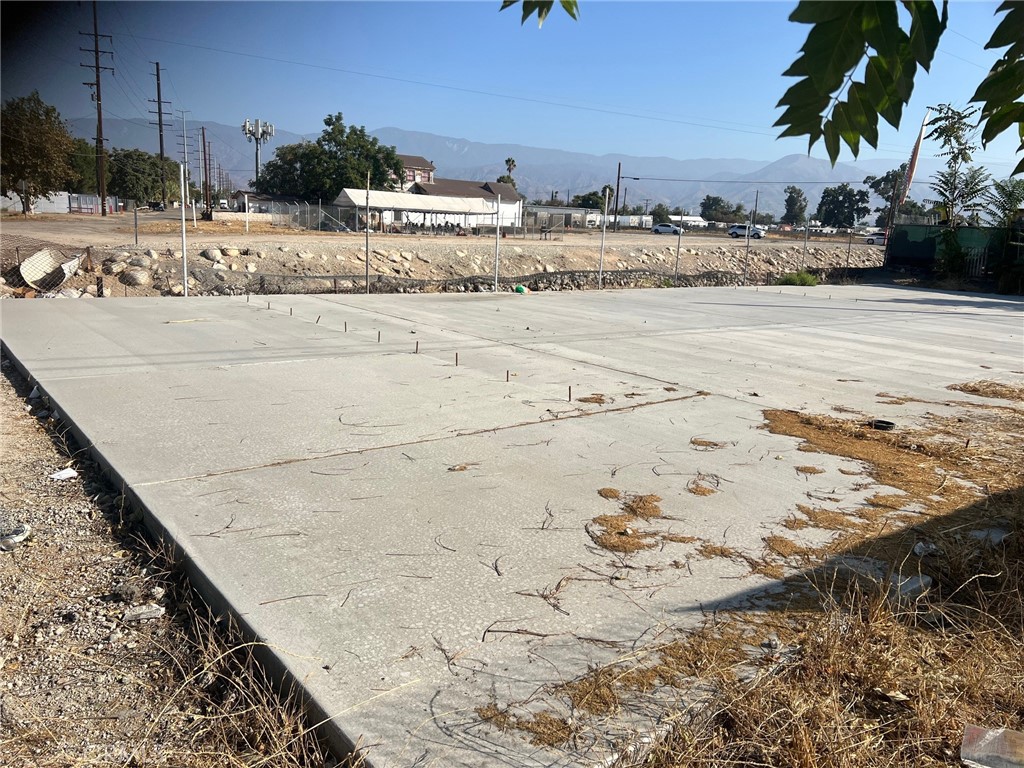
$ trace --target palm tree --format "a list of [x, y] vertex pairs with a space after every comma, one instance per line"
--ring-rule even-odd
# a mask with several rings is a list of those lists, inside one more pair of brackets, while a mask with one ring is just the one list
[[516, 167], [516, 163], [513, 157], [509, 157], [505, 159], [505, 163], [508, 175], [511, 176], [513, 172]]

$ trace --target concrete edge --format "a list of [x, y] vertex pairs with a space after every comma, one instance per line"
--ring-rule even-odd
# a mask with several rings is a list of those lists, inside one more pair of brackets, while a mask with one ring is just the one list
[[[79, 447], [95, 462], [106, 479], [125, 496], [132, 508], [142, 512], [144, 526], [157, 545], [169, 546], [173, 563], [183, 567], [189, 582], [215, 615], [229, 615], [245, 639], [258, 644], [252, 647], [253, 656], [267, 671], [278, 695], [293, 693], [300, 697], [302, 707], [311, 727], [326, 743], [337, 758], [357, 753], [358, 747], [314, 696], [310, 695], [304, 686], [243, 615], [236, 611], [224, 595], [188, 555], [185, 546], [171, 534], [142, 502], [132, 488], [55, 399], [48, 394], [43, 386], [13, 352], [5, 341], [0, 338], [0, 352], [11, 362], [30, 384], [39, 387], [40, 391], [60, 413], [60, 422], [68, 428]], [[374, 768], [369, 756], [364, 755], [364, 768]]]

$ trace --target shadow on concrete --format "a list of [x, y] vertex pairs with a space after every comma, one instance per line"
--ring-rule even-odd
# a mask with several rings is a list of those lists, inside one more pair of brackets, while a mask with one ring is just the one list
[[[897, 582], [901, 579], [924, 577], [927, 595], [940, 602], [950, 602], [970, 608], [979, 608], [1004, 599], [1015, 601], [1018, 620], [1024, 586], [1024, 485], [986, 497], [948, 514], [928, 518], [890, 533], [866, 540], [831, 555], [821, 562], [802, 568], [783, 579], [786, 591], [769, 595], [768, 588], [777, 586], [775, 582], [735, 593], [725, 600], [700, 606], [704, 614], [719, 611], [785, 611], [796, 608], [806, 610], [840, 603], [849, 586], [855, 581], [886, 582], [895, 597], [898, 592]], [[910, 588], [904, 596], [913, 600], [922, 592]], [[799, 562], [800, 556], [785, 561], [790, 565]], [[680, 614], [693, 613], [695, 609], [679, 609]]]

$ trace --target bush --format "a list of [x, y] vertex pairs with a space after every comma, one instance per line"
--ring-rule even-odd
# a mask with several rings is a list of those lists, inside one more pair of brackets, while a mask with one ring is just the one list
[[818, 285], [818, 279], [813, 275], [805, 271], [784, 274], [774, 283], [777, 285], [814, 286]]

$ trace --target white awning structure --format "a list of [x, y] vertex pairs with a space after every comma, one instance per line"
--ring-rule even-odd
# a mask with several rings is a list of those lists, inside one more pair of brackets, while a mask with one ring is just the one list
[[[475, 198], [421, 195], [397, 192], [369, 190], [369, 209], [374, 210], [406, 211], [413, 212], [459, 214], [494, 215], [497, 210], [497, 201]], [[363, 209], [367, 208], [367, 190], [345, 188], [334, 202], [335, 205]]]

